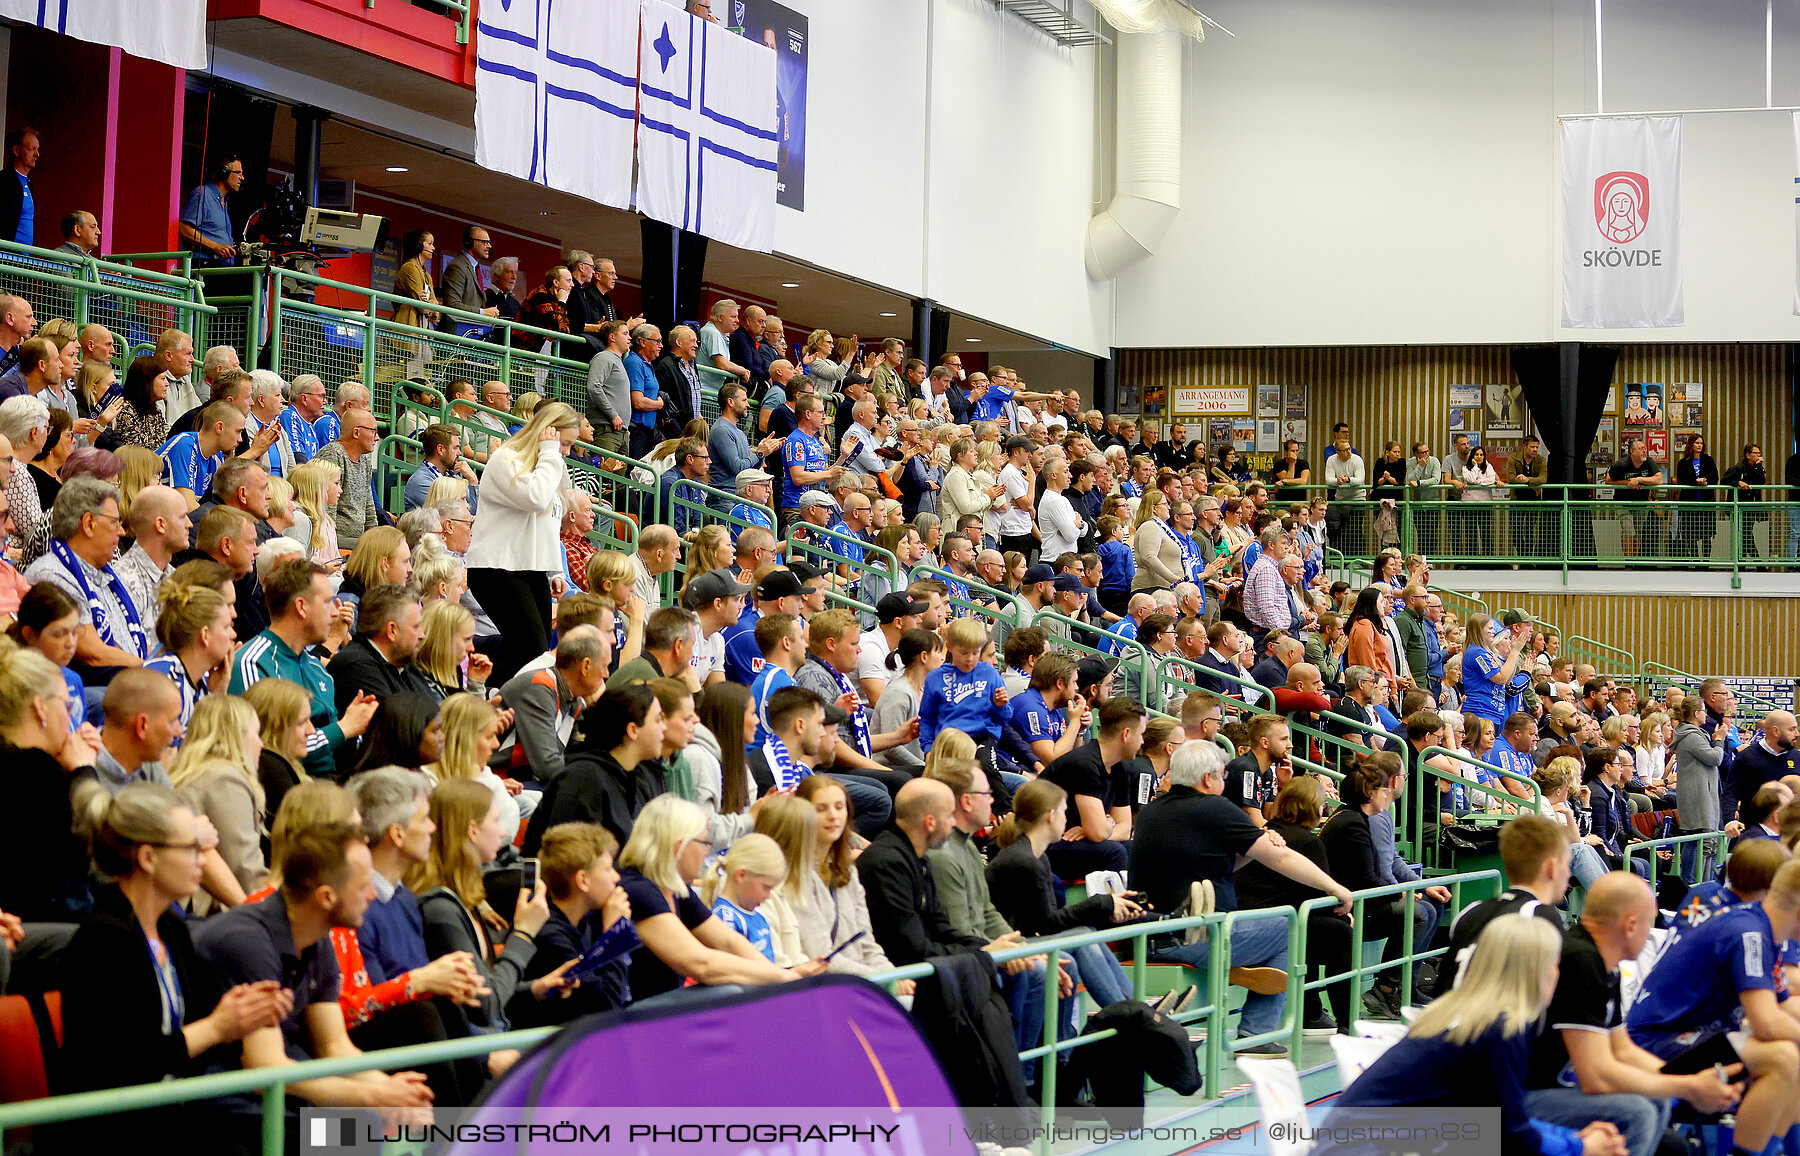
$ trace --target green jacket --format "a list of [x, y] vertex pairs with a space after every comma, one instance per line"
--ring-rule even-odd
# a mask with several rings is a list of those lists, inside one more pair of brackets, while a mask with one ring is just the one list
[[985, 875], [986, 861], [980, 850], [968, 835], [959, 829], [954, 829], [945, 845], [927, 852], [927, 863], [932, 874], [939, 902], [954, 930], [962, 934], [994, 939], [1013, 930], [992, 904]]
[[337, 774], [335, 751], [347, 741], [339, 723], [335, 700], [335, 683], [322, 662], [309, 650], [294, 652], [273, 630], [265, 630], [243, 646], [233, 661], [228, 693], [239, 696], [251, 685], [264, 678], [284, 678], [307, 690], [311, 700], [310, 716], [315, 729], [308, 741], [304, 766], [309, 775], [333, 777]]
[[1403, 644], [1405, 662], [1417, 686], [1424, 688], [1428, 686], [1429, 659], [1425, 631], [1433, 629], [1433, 625], [1426, 620], [1422, 611], [1407, 609], [1396, 614], [1396, 625]]

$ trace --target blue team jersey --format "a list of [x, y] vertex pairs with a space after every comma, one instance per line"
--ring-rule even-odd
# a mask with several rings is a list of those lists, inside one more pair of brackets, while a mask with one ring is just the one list
[[324, 414], [313, 423], [314, 434], [317, 446], [322, 447], [338, 439], [341, 431], [341, 423], [338, 414], [328, 409]]
[[225, 457], [222, 451], [210, 457], [202, 455], [199, 446], [199, 433], [190, 431], [172, 436], [157, 451], [164, 459], [162, 481], [169, 486], [187, 489], [197, 497], [203, 497], [209, 493], [213, 478]]
[[759, 912], [744, 910], [721, 895], [713, 903], [712, 912], [722, 923], [741, 934], [770, 962], [774, 963], [773, 936], [767, 918]]
[[[764, 508], [755, 504], [737, 503], [730, 508], [728, 517], [761, 526], [773, 534], [775, 529], [772, 518]], [[741, 533], [746, 527], [733, 522], [729, 527], [734, 544]]]
[[1503, 724], [1505, 695], [1501, 686], [1491, 681], [1491, 677], [1503, 668], [1506, 660], [1491, 650], [1479, 646], [1471, 645], [1466, 648], [1464, 656], [1464, 711]]
[[971, 411], [971, 421], [997, 420], [1003, 411], [1005, 404], [1015, 396], [1015, 392], [1010, 387], [990, 383], [989, 389], [983, 397], [972, 404]]
[[749, 684], [757, 714], [756, 734], [747, 747], [761, 747], [772, 736], [768, 726], [767, 705], [770, 695], [787, 686], [797, 685], [791, 674], [785, 668], [765, 664]]
[[797, 507], [802, 494], [817, 487], [812, 485], [798, 486], [792, 482], [791, 468], [797, 466], [809, 473], [824, 472], [829, 466], [829, 457], [823, 444], [816, 438], [796, 428], [788, 437], [782, 448], [781, 508]]
[[320, 447], [314, 425], [306, 421], [294, 407], [290, 405], [279, 414], [278, 420], [292, 445], [297, 463], [303, 463], [315, 456]]
[[1029, 688], [1010, 706], [1012, 721], [1028, 743], [1046, 740], [1054, 743], [1060, 740], [1066, 728], [1067, 718], [1063, 711], [1051, 708], [1046, 704], [1040, 691], [1035, 688]]
[[1101, 639], [1099, 649], [1109, 655], [1119, 655], [1123, 653], [1128, 642], [1135, 643], [1138, 635], [1138, 623], [1127, 616], [1111, 626]]
[[990, 664], [981, 662], [966, 674], [948, 662], [927, 675], [921, 698], [919, 743], [922, 754], [929, 752], [939, 730], [955, 728], [971, 736], [978, 744], [997, 741], [1008, 715], [1006, 706], [994, 706], [993, 694], [1004, 687], [1003, 680]]
[[1740, 904], [1709, 911], [1697, 910], [1692, 921], [1675, 924], [1645, 977], [1627, 1015], [1626, 1024], [1634, 1040], [1667, 1058], [1668, 1046], [1652, 1047], [1646, 1041], [1660, 1044], [1673, 1033], [1685, 1034], [1738, 1027], [1742, 1015], [1740, 992], [1766, 989], [1785, 1001], [1787, 994], [1771, 924], [1761, 904]]
[[1126, 542], [1109, 541], [1100, 544], [1096, 550], [1102, 564], [1102, 577], [1098, 587], [1103, 590], [1116, 590], [1128, 588], [1135, 576], [1135, 558]]
[[1743, 902], [1724, 882], [1710, 881], [1697, 884], [1687, 893], [1676, 912], [1676, 918], [1683, 923], [1691, 923], [1725, 908]]
[[748, 687], [764, 667], [765, 661], [755, 640], [755, 627], [760, 617], [752, 607], [734, 624], [726, 628], [724, 634], [724, 670], [727, 681]]

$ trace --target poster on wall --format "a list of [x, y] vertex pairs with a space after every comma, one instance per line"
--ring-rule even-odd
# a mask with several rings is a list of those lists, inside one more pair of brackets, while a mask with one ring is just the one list
[[1306, 419], [1288, 419], [1283, 422], [1283, 442], [1290, 440], [1300, 443], [1303, 457], [1307, 440], [1307, 429], [1308, 423]]
[[1256, 452], [1257, 421], [1253, 418], [1232, 418], [1231, 440], [1241, 453]]
[[1257, 429], [1256, 450], [1264, 452], [1277, 452], [1281, 449], [1280, 422], [1277, 418], [1259, 418], [1257, 420]]
[[1517, 382], [1511, 383], [1491, 383], [1486, 386], [1486, 404], [1485, 427], [1490, 437], [1521, 437], [1524, 432], [1524, 410], [1522, 388]]
[[1669, 456], [1670, 436], [1668, 431], [1660, 428], [1645, 431], [1646, 449], [1649, 458], [1659, 464], [1666, 466], [1669, 462]]
[[1289, 385], [1285, 392], [1285, 418], [1291, 421], [1305, 421], [1309, 416], [1308, 411], [1309, 391], [1306, 385]]
[[777, 148], [777, 204], [799, 211], [804, 209], [807, 103], [808, 17], [772, 0], [730, 0], [730, 26], [747, 38], [759, 41], [776, 52]]
[[1146, 417], [1161, 417], [1165, 409], [1166, 387], [1161, 385], [1153, 385], [1142, 388], [1142, 415]]
[[[1494, 468], [1497, 476], [1504, 479], [1507, 475], [1507, 467], [1510, 459], [1517, 451], [1517, 442], [1513, 440], [1491, 441], [1485, 446], [1487, 462]], [[1493, 435], [1491, 429], [1488, 434]]]
[[1619, 385], [1615, 383], [1609, 386], [1606, 405], [1603, 412], [1616, 414], [1620, 407], [1621, 397]]
[[1232, 441], [1232, 423], [1230, 418], [1211, 418], [1208, 423], [1208, 447], [1215, 447]]
[[1647, 428], [1662, 425], [1663, 384], [1659, 383], [1626, 383], [1625, 390], [1624, 427], [1629, 428]]
[[1700, 427], [1704, 425], [1704, 403], [1698, 402], [1687, 402], [1681, 408], [1682, 412], [1677, 416], [1672, 410], [1672, 416], [1692, 427]]
[[1603, 416], [1599, 422], [1594, 440], [1588, 455], [1588, 461], [1590, 465], [1602, 468], [1610, 467], [1615, 460], [1616, 450], [1616, 418], [1612, 416]]
[[1276, 419], [1281, 416], [1282, 394], [1280, 385], [1263, 384], [1256, 387], [1256, 416], [1260, 419]]
[[1116, 410], [1117, 414], [1136, 416], [1139, 411], [1139, 387], [1134, 383], [1120, 383], [1117, 388], [1116, 401]]
[[1192, 416], [1218, 414], [1227, 415], [1250, 415], [1252, 411], [1252, 390], [1247, 386], [1226, 387], [1179, 387], [1174, 390], [1172, 413], [1177, 416]]
[[1480, 385], [1450, 385], [1449, 390], [1449, 405], [1453, 407], [1475, 407], [1483, 404], [1482, 389]]
[[1460, 433], [1472, 433], [1480, 427], [1477, 417], [1479, 411], [1472, 408], [1458, 408], [1449, 409], [1448, 431], [1453, 435]]
[[1696, 427], [1678, 427], [1670, 431], [1670, 444], [1677, 457], [1681, 456], [1689, 439], [1697, 435], [1703, 436], [1703, 430]]

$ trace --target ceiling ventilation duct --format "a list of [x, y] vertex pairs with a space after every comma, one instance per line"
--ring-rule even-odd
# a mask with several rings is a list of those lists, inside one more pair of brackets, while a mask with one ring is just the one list
[[1092, 0], [1097, 11], [1122, 35], [1117, 39], [1116, 174], [1113, 200], [1089, 222], [1084, 257], [1089, 277], [1106, 281], [1154, 252], [1180, 208], [1181, 174], [1182, 39], [1204, 40], [1205, 17], [1179, 0]]

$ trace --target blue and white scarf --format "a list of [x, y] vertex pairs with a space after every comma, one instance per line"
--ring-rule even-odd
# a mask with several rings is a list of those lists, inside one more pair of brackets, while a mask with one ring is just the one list
[[774, 777], [776, 793], [791, 794], [796, 790], [799, 782], [811, 774], [810, 768], [796, 765], [782, 740], [772, 735], [763, 744], [763, 752]]
[[856, 745], [859, 753], [866, 757], [872, 757], [872, 748], [867, 711], [860, 703], [860, 696], [855, 685], [847, 674], [825, 663], [827, 669], [835, 677], [840, 693], [858, 696], [858, 705], [849, 714], [856, 738]]
[[94, 626], [103, 641], [142, 659], [150, 656], [151, 648], [137, 611], [123, 585], [110, 565], [100, 568], [108, 580], [109, 588], [125, 612], [132, 645], [121, 645], [103, 604], [88, 582], [82, 561], [74, 556], [64, 540], [51, 539], [50, 551], [72, 576], [88, 601]]

